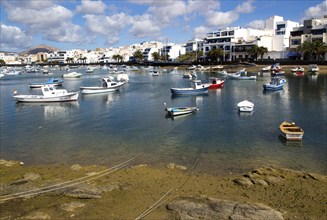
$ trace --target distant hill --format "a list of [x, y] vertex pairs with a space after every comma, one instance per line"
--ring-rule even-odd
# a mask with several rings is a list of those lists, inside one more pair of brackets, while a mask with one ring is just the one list
[[38, 45], [27, 50], [20, 53], [20, 55], [29, 54], [36, 54], [40, 52], [52, 53], [52, 52], [60, 50], [57, 48], [45, 45], [41, 45], [43, 44], [39, 45]]

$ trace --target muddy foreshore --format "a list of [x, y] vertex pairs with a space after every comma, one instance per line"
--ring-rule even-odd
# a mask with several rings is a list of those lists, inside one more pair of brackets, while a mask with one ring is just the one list
[[[279, 213], [283, 219], [324, 219], [327, 214], [327, 177], [319, 174], [307, 173], [286, 169], [269, 167], [259, 168], [243, 174], [234, 174], [223, 176], [214, 176], [203, 173], [197, 175], [187, 168], [173, 164], [160, 168], [151, 167], [145, 164], [128, 164], [110, 168], [102, 166], [82, 166], [78, 165], [68, 166], [27, 166], [15, 161], [0, 160], [1, 193], [0, 202], [0, 219], [177, 219], [191, 218], [188, 216], [184, 216], [173, 210], [172, 202], [184, 198], [192, 198], [193, 201], [215, 199], [237, 202], [237, 204], [260, 204], [269, 207]], [[191, 206], [193, 219], [210, 219], [209, 215], [206, 210], [200, 209], [200, 202], [195, 205]], [[217, 205], [213, 208], [213, 203], [205, 205], [215, 212], [219, 209]], [[259, 209], [252, 209], [249, 213], [256, 214]]]

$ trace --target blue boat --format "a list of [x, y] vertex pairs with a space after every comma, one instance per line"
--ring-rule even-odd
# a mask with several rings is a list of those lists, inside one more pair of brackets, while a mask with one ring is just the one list
[[201, 80], [193, 80], [192, 83], [192, 87], [190, 88], [171, 88], [171, 91], [172, 95], [188, 95], [197, 94], [208, 93], [208, 90], [210, 86], [210, 84], [203, 84], [202, 85]]
[[46, 82], [42, 82], [30, 83], [29, 86], [31, 88], [40, 88], [45, 85], [61, 86], [62, 86], [63, 80], [61, 79], [51, 78]]
[[283, 86], [286, 82], [286, 80], [282, 78], [278, 77], [273, 77], [272, 79], [271, 77], [271, 82], [268, 83], [263, 85], [264, 90], [272, 90], [270, 91], [282, 90], [283, 88]]

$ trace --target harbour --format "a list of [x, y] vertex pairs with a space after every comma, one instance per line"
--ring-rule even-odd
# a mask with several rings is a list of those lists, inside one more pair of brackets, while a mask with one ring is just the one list
[[[298, 170], [326, 174], [326, 149], [327, 100], [326, 93], [327, 75], [321, 74], [313, 76], [308, 74], [300, 77], [289, 74], [285, 76], [287, 82], [282, 90], [265, 92], [262, 85], [270, 81], [270, 75], [257, 76], [257, 80], [236, 80], [226, 79], [222, 88], [210, 90], [205, 94], [185, 96], [172, 96], [169, 88], [180, 87], [190, 87], [191, 80], [182, 77], [183, 71], [173, 69], [160, 72], [159, 76], [154, 76], [146, 71], [128, 71], [129, 81], [118, 91], [102, 94], [94, 94], [80, 95], [79, 101], [66, 103], [16, 103], [11, 95], [16, 89], [20, 94], [41, 92], [38, 89], [29, 89], [29, 83], [36, 81], [45, 81], [49, 76], [35, 73], [6, 77], [0, 81], [1, 95], [1, 157], [6, 159], [22, 161], [26, 164], [62, 164], [66, 165], [79, 164], [85, 165], [96, 164], [110, 166], [140, 153], [144, 154], [141, 162], [159, 167], [171, 162], [189, 167], [197, 160], [196, 172], [204, 172], [217, 175], [229, 173], [239, 173], [257, 167], [265, 166], [282, 167]], [[80, 79], [64, 79], [63, 87], [69, 91], [77, 91], [80, 87], [98, 84], [100, 79], [108, 75], [108, 71], [99, 69], [87, 74], [84, 69], [77, 69], [84, 75]], [[279, 124], [285, 120], [294, 121], [306, 132], [301, 142], [286, 142], [280, 135]], [[199, 110], [195, 114], [173, 117], [167, 116], [166, 108], [173, 106], [196, 106]], [[238, 112], [237, 103], [246, 99], [254, 103], [255, 107], [252, 113]], [[204, 83], [208, 82], [208, 77], [219, 76], [216, 72], [198, 72], [196, 77]], [[60, 77], [63, 72], [55, 69], [52, 77]]]

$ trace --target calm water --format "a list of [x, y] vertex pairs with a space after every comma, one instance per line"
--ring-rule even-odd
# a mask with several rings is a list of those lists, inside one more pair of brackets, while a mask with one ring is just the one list
[[[269, 75], [259, 77], [257, 81], [226, 80], [224, 88], [212, 91], [207, 95], [176, 97], [171, 97], [170, 87], [190, 87], [190, 80], [182, 78], [180, 71], [170, 71], [155, 77], [146, 72], [128, 72], [131, 81], [118, 92], [105, 94], [81, 95], [78, 101], [70, 103], [32, 104], [15, 103], [12, 97], [12, 92], [15, 88], [21, 94], [35, 94], [41, 91], [29, 89], [28, 83], [46, 81], [49, 76], [38, 74], [25, 74], [17, 76], [8, 76], [0, 81], [1, 97], [1, 158], [18, 160], [28, 164], [91, 164], [114, 165], [141, 153], [145, 153], [136, 162], [150, 164], [154, 166], [162, 166], [171, 162], [189, 167], [197, 160], [196, 171], [217, 174], [240, 172], [259, 166], [276, 166], [327, 174], [327, 94], [327, 75], [312, 76], [306, 75], [302, 77], [287, 76], [287, 83], [282, 91], [264, 93], [262, 85], [270, 80]], [[294, 121], [304, 129], [305, 133], [302, 143], [286, 142], [280, 138], [278, 126], [284, 120]], [[97, 70], [92, 74], [85, 74], [82, 79], [65, 79], [63, 87], [69, 90], [78, 90], [80, 86], [99, 84], [99, 79], [107, 75], [105, 70]], [[194, 114], [172, 118], [167, 117], [164, 108], [171, 106], [196, 106], [201, 110]], [[252, 114], [239, 114], [236, 105], [244, 99], [254, 102], [256, 108]], [[208, 81], [209, 73], [198, 73], [198, 77], [204, 81]], [[60, 77], [63, 72], [55, 71], [54, 77]], [[86, 70], [76, 70], [84, 73]]]

